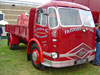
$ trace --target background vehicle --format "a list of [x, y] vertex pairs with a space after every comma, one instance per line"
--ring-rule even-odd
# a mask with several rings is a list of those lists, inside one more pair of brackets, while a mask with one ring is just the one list
[[18, 17], [18, 25], [6, 25], [6, 30], [8, 33], [8, 44], [11, 49], [17, 49], [20, 42], [27, 44], [27, 59], [32, 61], [32, 63], [37, 69], [41, 69], [45, 66], [52, 67], [64, 67], [76, 65], [85, 63], [94, 59], [95, 43], [95, 32], [94, 21], [93, 21], [90, 9], [84, 6], [77, 4], [68, 2], [52, 1], [50, 2], [40, 6], [37, 8], [32, 8], [30, 11], [29, 15], [29, 19], [28, 21], [28, 17], [23, 14], [22, 15]]

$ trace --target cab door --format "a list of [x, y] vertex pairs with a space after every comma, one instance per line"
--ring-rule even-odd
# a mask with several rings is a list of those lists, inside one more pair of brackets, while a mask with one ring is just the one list
[[36, 15], [37, 16], [36, 23], [34, 27], [35, 31], [34, 29], [34, 36], [39, 42], [40, 43], [43, 50], [43, 51], [47, 51], [48, 49], [48, 32], [47, 19], [47, 15], [43, 13], [46, 13], [46, 9], [43, 9], [39, 8], [43, 11], [41, 12], [42, 11], [38, 10]]
[[60, 44], [61, 38], [61, 26], [59, 26], [59, 22], [58, 18], [57, 9], [56, 7], [50, 7], [48, 8], [48, 12], [49, 16], [48, 14], [48, 19], [49, 33], [49, 52], [53, 52], [60, 53], [61, 47], [61, 42]]

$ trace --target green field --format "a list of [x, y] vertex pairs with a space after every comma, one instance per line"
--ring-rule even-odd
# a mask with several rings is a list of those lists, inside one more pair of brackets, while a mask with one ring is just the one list
[[46, 70], [41, 71], [36, 69], [32, 66], [31, 61], [27, 61], [26, 58], [26, 46], [22, 44], [20, 44], [20, 49], [18, 50], [13, 50], [15, 51], [10, 50], [8, 46], [7, 45], [7, 40], [3, 40], [1, 41], [0, 42], [1, 42], [0, 49], [0, 75], [100, 75], [100, 68], [99, 66], [95, 66], [89, 63], [87, 63], [85, 64], [72, 67], [62, 68], [57, 69], [53, 68], [46, 68]]

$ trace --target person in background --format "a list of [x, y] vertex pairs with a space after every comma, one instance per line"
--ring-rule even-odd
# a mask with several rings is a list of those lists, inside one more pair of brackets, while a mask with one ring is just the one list
[[1, 26], [0, 28], [0, 45], [1, 43], [1, 35], [3, 32]]
[[98, 28], [99, 28], [99, 24], [96, 24], [96, 47], [95, 56], [94, 65], [96, 66], [100, 66], [99, 62], [100, 56], [100, 32]]

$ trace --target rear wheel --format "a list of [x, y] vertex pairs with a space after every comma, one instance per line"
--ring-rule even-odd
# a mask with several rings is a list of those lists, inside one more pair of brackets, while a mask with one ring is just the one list
[[39, 46], [38, 48], [37, 44], [33, 44], [31, 48], [31, 59], [33, 66], [37, 69], [42, 70], [46, 68], [41, 64], [40, 59], [40, 55]]
[[15, 45], [11, 43], [11, 38], [9, 33], [8, 38], [8, 45], [11, 50], [14, 50], [19, 48], [19, 45]]

